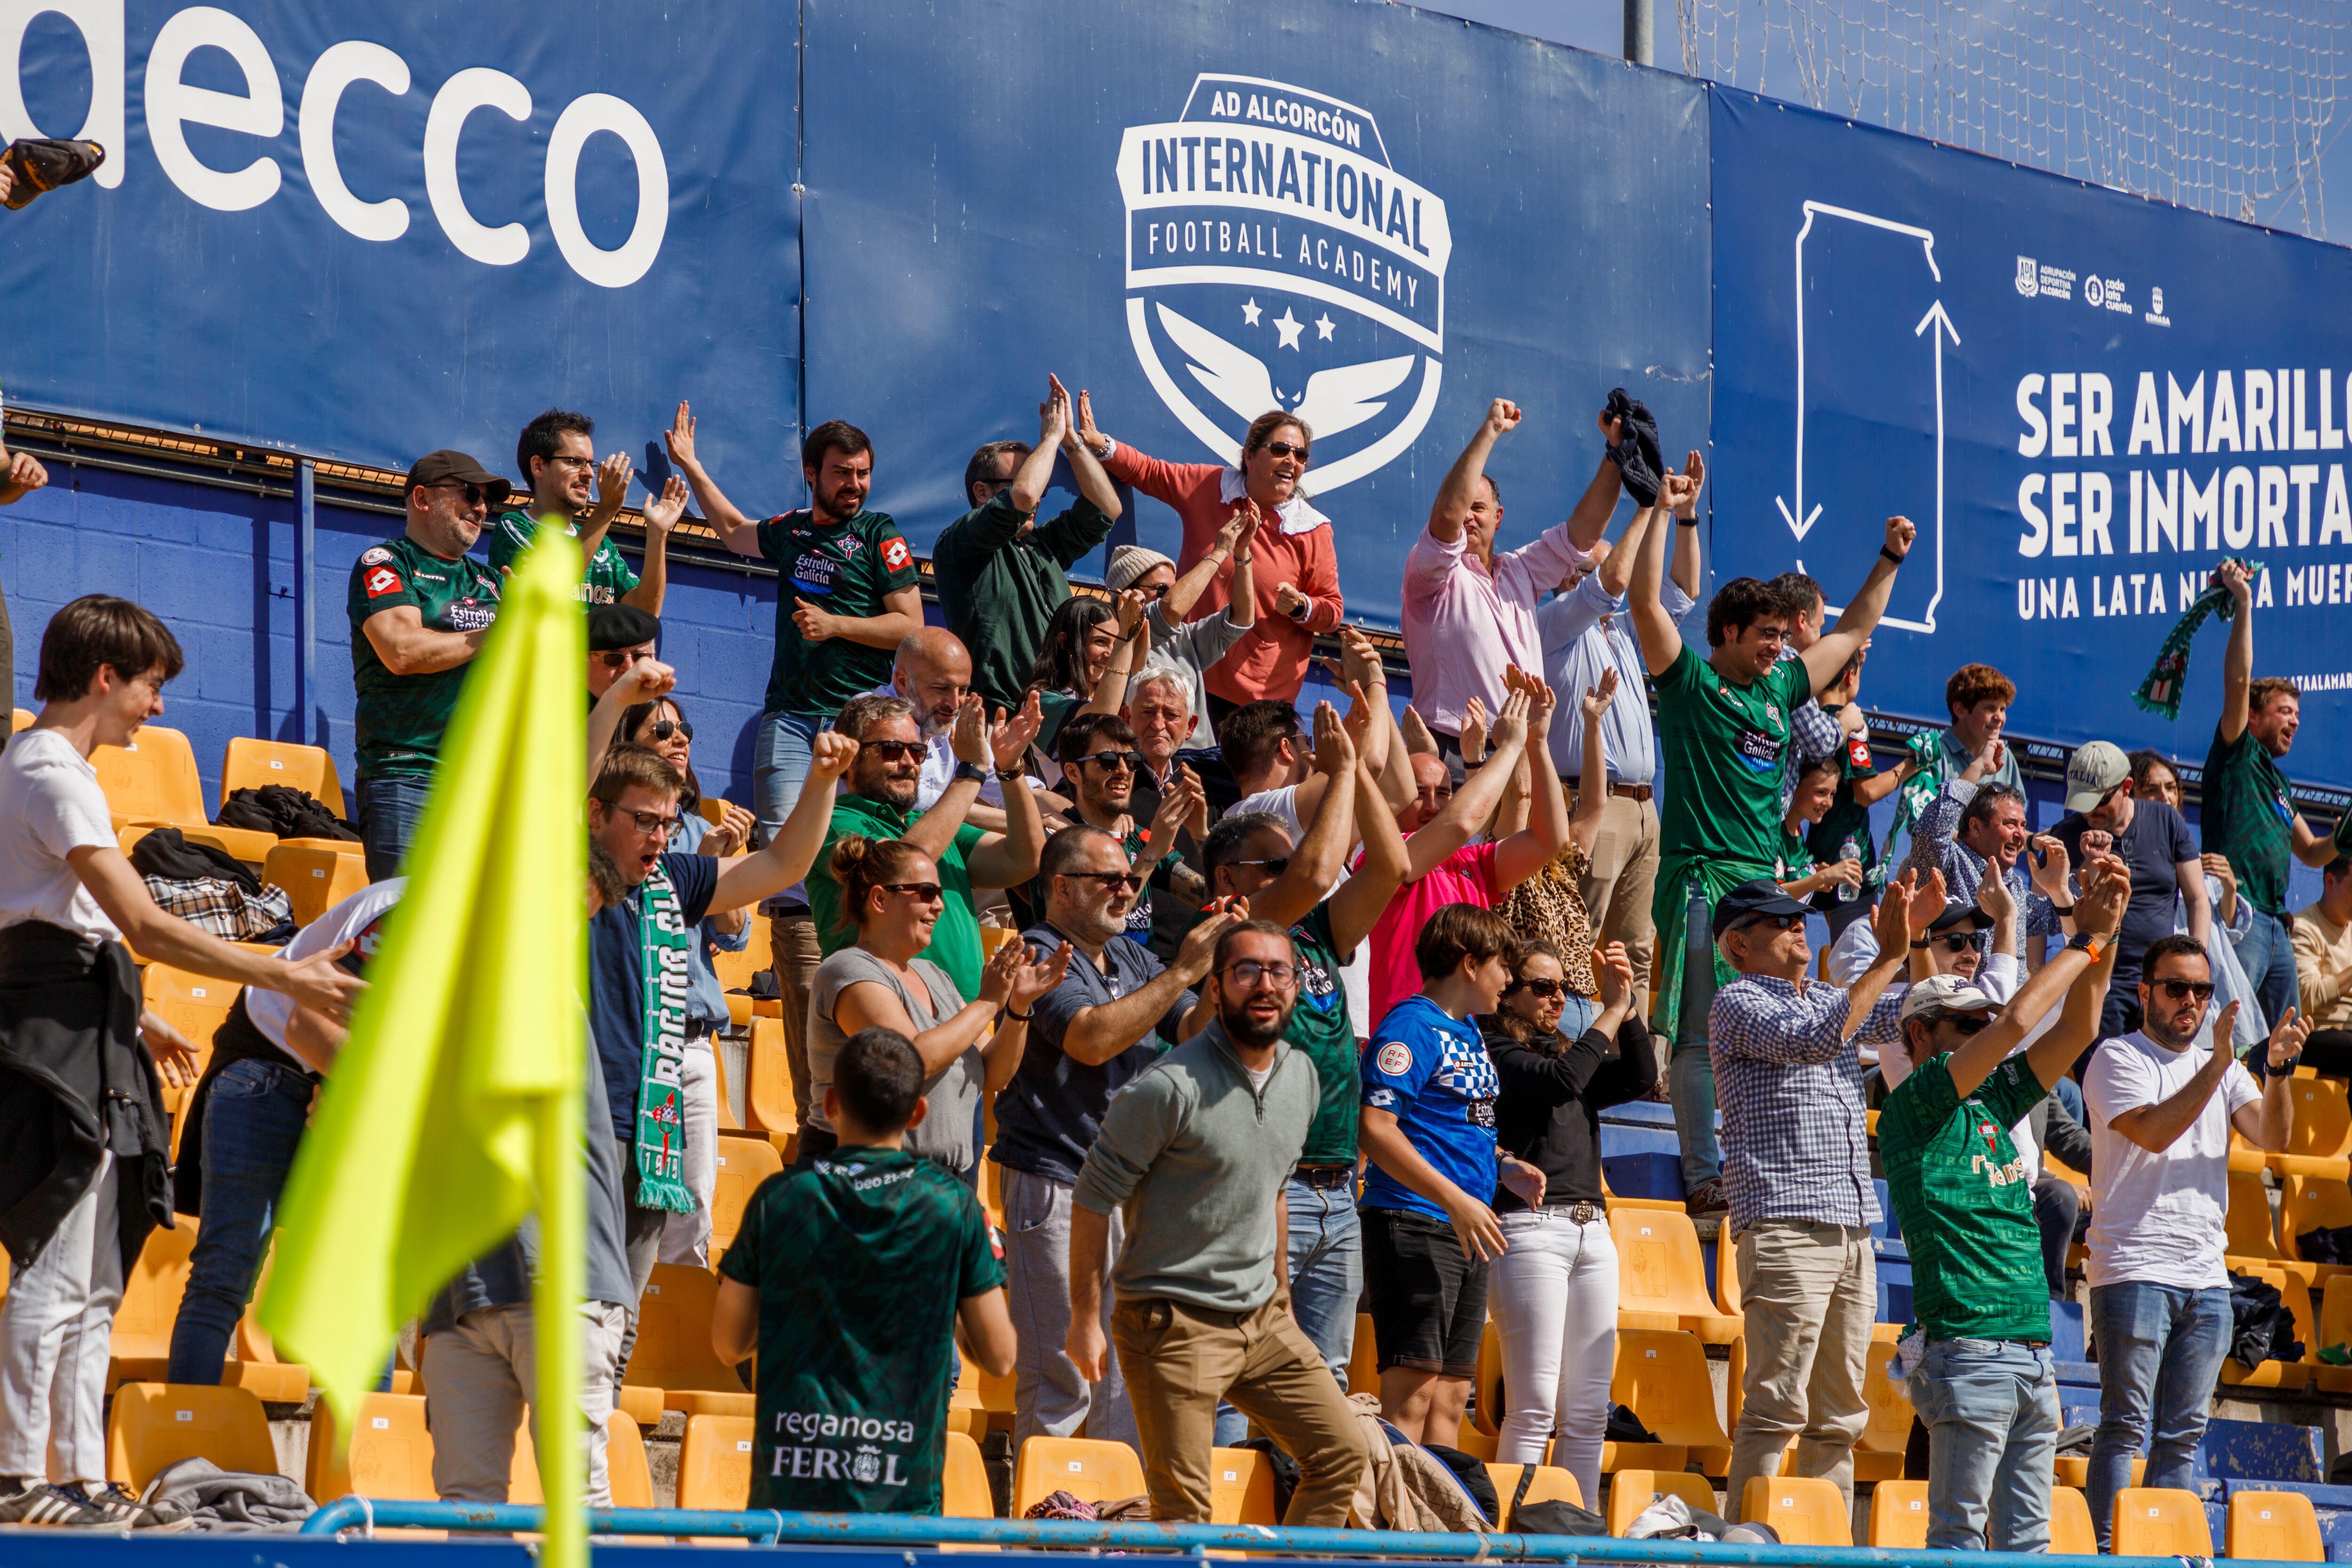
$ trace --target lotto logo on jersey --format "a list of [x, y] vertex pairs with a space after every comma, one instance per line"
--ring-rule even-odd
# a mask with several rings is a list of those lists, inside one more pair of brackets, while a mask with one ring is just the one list
[[378, 566], [369, 571], [363, 580], [367, 594], [371, 598], [399, 591], [403, 585], [399, 574], [389, 566]]
[[885, 542], [882, 553], [886, 567], [893, 572], [908, 569], [912, 563], [911, 552], [903, 539], [892, 538]]
[[1391, 1041], [1383, 1045], [1377, 1055], [1376, 1062], [1381, 1071], [1391, 1076], [1400, 1076], [1409, 1071], [1413, 1064], [1410, 1047], [1402, 1042]]

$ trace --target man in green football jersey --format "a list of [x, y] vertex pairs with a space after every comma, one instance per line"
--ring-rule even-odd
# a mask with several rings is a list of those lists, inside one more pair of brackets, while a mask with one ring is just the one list
[[465, 453], [444, 449], [420, 458], [408, 473], [404, 534], [363, 552], [352, 568], [347, 599], [357, 700], [354, 727], [358, 768], [355, 792], [370, 881], [395, 876], [423, 805], [444, 732], [456, 705], [466, 670], [498, 613], [499, 574], [468, 555], [491, 510], [503, 504], [510, 486]]
[[626, 453], [615, 452], [599, 463], [593, 449], [593, 420], [584, 415], [552, 407], [528, 423], [518, 439], [517, 462], [529, 491], [526, 505], [501, 512], [491, 530], [489, 558], [494, 571], [511, 567], [534, 539], [541, 518], [562, 517], [583, 547], [584, 565], [577, 597], [590, 605], [626, 604], [658, 616], [666, 593], [666, 538], [683, 512], [689, 489], [675, 474], [642, 510], [646, 532], [643, 576], [630, 568], [608, 531], [625, 504], [634, 468]]
[[729, 1365], [756, 1355], [758, 1371], [750, 1504], [754, 1509], [940, 1514], [948, 1404], [959, 1375], [958, 1347], [992, 1376], [1012, 1371], [1017, 1341], [1002, 1287], [1005, 1276], [987, 1219], [972, 1189], [935, 1163], [904, 1151], [903, 1133], [924, 1114], [921, 1058], [903, 1034], [872, 1027], [852, 1036], [837, 1058], [824, 1108], [840, 1140], [835, 1150], [766, 1180], [752, 1196], [722, 1263], [711, 1328], [713, 1352]]

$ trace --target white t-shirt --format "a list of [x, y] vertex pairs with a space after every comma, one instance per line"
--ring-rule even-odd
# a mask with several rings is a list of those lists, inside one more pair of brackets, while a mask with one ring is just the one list
[[2113, 1117], [2166, 1100], [2187, 1085], [2209, 1058], [2209, 1049], [2195, 1046], [2176, 1054], [2137, 1033], [2105, 1042], [2094, 1058], [2082, 1084], [2094, 1142], [2094, 1214], [2089, 1234], [2088, 1279], [2093, 1286], [2138, 1281], [2185, 1289], [2226, 1287], [2225, 1246], [2230, 1117], [2262, 1096], [2243, 1065], [2232, 1061], [2219, 1088], [2184, 1133], [2162, 1154], [2149, 1152], [2110, 1129]]
[[0, 755], [0, 928], [26, 921], [42, 921], [79, 933], [93, 945], [121, 936], [72, 868], [66, 857], [76, 847], [114, 846], [120, 841], [94, 768], [58, 731], [33, 729], [16, 734]]
[[[300, 931], [277, 955], [281, 961], [300, 962], [348, 940], [354, 945], [347, 962], [365, 963], [373, 957], [382, 939], [386, 917], [405, 890], [405, 877], [397, 877], [370, 885], [346, 898]], [[294, 1060], [300, 1061], [287, 1046], [287, 1028], [294, 1005], [292, 999], [281, 992], [249, 985], [243, 993], [247, 1014], [258, 1032]]]

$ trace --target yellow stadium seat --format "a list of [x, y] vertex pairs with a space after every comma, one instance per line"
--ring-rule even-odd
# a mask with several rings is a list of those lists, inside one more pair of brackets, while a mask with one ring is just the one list
[[[607, 1475], [614, 1508], [650, 1508], [654, 1504], [649, 1462], [637, 1423], [617, 1408], [606, 1416]], [[508, 1502], [531, 1507], [545, 1503], [543, 1487], [537, 1462], [530, 1418], [527, 1412], [517, 1431]]]
[[2228, 1207], [2226, 1222], [2225, 1249], [2236, 1268], [2241, 1260], [2273, 1265], [2288, 1261], [2276, 1242], [2268, 1194], [2259, 1173], [2231, 1170], [2227, 1176]]
[[[2313, 1367], [2302, 1362], [2265, 1360], [2249, 1371], [2233, 1356], [2227, 1356], [2221, 1363], [2221, 1382], [2224, 1386], [2301, 1390], [2310, 1382]], [[2303, 1310], [2298, 1327], [2308, 1324], [2309, 1314], [2308, 1296], [2302, 1281], [2288, 1273], [2284, 1264], [2248, 1265], [2241, 1258], [2231, 1262], [2232, 1270], [2272, 1284], [2293, 1310], [2292, 1294], [2303, 1296]], [[2304, 1338], [2306, 1354], [2314, 1350], [2307, 1333]]]
[[1895, 1347], [1892, 1342], [1874, 1339], [1867, 1348], [1864, 1388], [1869, 1410], [1868, 1421], [1855, 1446], [1853, 1479], [1858, 1483], [1874, 1483], [1900, 1479], [1914, 1416], [1914, 1409], [1904, 1388], [1888, 1376], [1886, 1370]]
[[37, 716], [34, 712], [16, 707], [13, 710], [12, 734], [30, 727], [37, 720]]
[[1610, 1398], [1627, 1406], [1659, 1440], [1658, 1445], [1603, 1442], [1602, 1472], [1636, 1468], [1673, 1471], [1695, 1461], [1705, 1475], [1721, 1478], [1727, 1470], [1730, 1443], [1717, 1417], [1714, 1394], [1704, 1350], [1696, 1337], [1686, 1331], [1621, 1331], [1618, 1336]]
[[942, 1479], [943, 1517], [987, 1519], [995, 1517], [993, 1500], [983, 1458], [976, 1441], [961, 1432], [948, 1433]]
[[2201, 1500], [2194, 1493], [2184, 1489], [2134, 1487], [2116, 1493], [2111, 1529], [2111, 1551], [2116, 1557], [2211, 1557], [2213, 1552], [2209, 1522]]
[[2340, 1079], [2303, 1076], [2299, 1068], [2292, 1080], [2290, 1093], [2294, 1102], [2294, 1121], [2286, 1151], [2268, 1157], [2271, 1168], [2280, 1174], [2315, 1175], [2342, 1180], [2352, 1172], [2352, 1162], [2346, 1158], [2352, 1147], [2352, 1099], [2347, 1099], [2347, 1084]]
[[1622, 1207], [1610, 1213], [1609, 1224], [1620, 1263], [1620, 1329], [1682, 1330], [1696, 1333], [1703, 1344], [1727, 1344], [1742, 1335], [1742, 1319], [1718, 1311], [1706, 1289], [1702, 1256], [1694, 1225], [1685, 1213]]
[[737, 1119], [731, 1108], [726, 1051], [719, 1041], [713, 1039], [711, 1047], [716, 1080], [716, 1110], [718, 1125], [721, 1133], [744, 1132], [748, 1136], [759, 1137], [763, 1135], [749, 1132]]
[[2327, 1556], [2312, 1500], [2302, 1493], [2276, 1491], [2240, 1491], [2231, 1494], [2225, 1516], [2225, 1555], [2234, 1559], [2252, 1559], [2276, 1562], [2325, 1562]]
[[315, 1500], [322, 1502], [352, 1493], [377, 1499], [433, 1500], [436, 1496], [432, 1476], [433, 1442], [425, 1423], [425, 1400], [421, 1395], [371, 1394], [363, 1397], [354, 1435], [345, 1452], [330, 1403], [321, 1398], [312, 1409], [304, 1488]]
[[[1511, 1529], [1517, 1506], [1548, 1501], [1566, 1501], [1582, 1508], [1584, 1500], [1574, 1476], [1567, 1469], [1549, 1464], [1528, 1466], [1489, 1461], [1485, 1464], [1496, 1492], [1501, 1517], [1496, 1521], [1498, 1529]], [[1523, 1472], [1533, 1468], [1525, 1497], [1516, 1496]]]
[[2095, 1532], [2085, 1495], [2078, 1487], [2054, 1484], [2052, 1490], [2050, 1552], [2056, 1555], [2090, 1556], [2098, 1554]]
[[[161, 963], [150, 963], [142, 972], [142, 1004], [184, 1035], [196, 1047], [199, 1073], [209, 1062], [214, 1037], [226, 1019], [241, 989], [236, 984], [195, 974]], [[162, 1088], [164, 1108], [177, 1119], [193, 1089], [163, 1082]]]
[[712, 954], [712, 967], [723, 989], [730, 991], [740, 989], [749, 990], [754, 974], [772, 966], [772, 942], [769, 919], [755, 912], [750, 916], [746, 931], [746, 944], [740, 952], [718, 951]]
[[139, 1258], [129, 1274], [112, 1323], [109, 1385], [138, 1382], [161, 1383], [166, 1374], [172, 1331], [189, 1274], [196, 1226], [188, 1216], [181, 1216], [175, 1227], [151, 1230]]
[[1498, 1436], [1478, 1429], [1474, 1422], [1465, 1421], [1460, 1425], [1454, 1446], [1463, 1453], [1483, 1461], [1495, 1461], [1498, 1451]]
[[2259, 1174], [2267, 1168], [2269, 1157], [2265, 1152], [2254, 1146], [2233, 1128], [2231, 1133], [2226, 1163], [2228, 1172], [2232, 1174], [2250, 1173]]
[[184, 732], [152, 723], [142, 727], [130, 746], [98, 746], [89, 758], [109, 804], [113, 825], [118, 830], [137, 824], [175, 826], [193, 837], [196, 830], [239, 860], [258, 865], [278, 839], [270, 833], [223, 827], [211, 824], [192, 749]]
[[292, 905], [292, 917], [299, 925], [309, 925], [344, 899], [368, 886], [364, 858], [321, 848], [299, 846], [282, 840], [268, 850], [262, 867], [262, 879], [287, 891]]
[[307, 1365], [284, 1362], [278, 1356], [271, 1338], [260, 1324], [258, 1312], [274, 1262], [274, 1244], [266, 1253], [261, 1269], [232, 1340], [233, 1367], [225, 1367], [224, 1380], [255, 1392], [266, 1404], [299, 1404], [309, 1396], [310, 1387]]
[[1497, 1436], [1507, 1397], [1504, 1391], [1498, 1325], [1490, 1319], [1483, 1327], [1473, 1381], [1473, 1402], [1469, 1412], [1470, 1421], [1480, 1433]]
[[202, 1457], [226, 1470], [276, 1474], [279, 1468], [262, 1402], [254, 1394], [239, 1387], [127, 1382], [116, 1391], [107, 1434], [107, 1478], [140, 1493], [158, 1471], [182, 1458]]
[[1009, 1432], [1013, 1420], [1015, 1375], [1009, 1373], [1000, 1377], [984, 1372], [959, 1351], [960, 1377], [950, 1399], [950, 1429], [962, 1430], [976, 1439], [992, 1426]]
[[747, 1076], [746, 1119], [750, 1126], [771, 1134], [796, 1134], [799, 1127], [799, 1110], [794, 1100], [782, 1019], [756, 1016], [751, 1023]]
[[1377, 1347], [1373, 1321], [1369, 1314], [1358, 1313], [1350, 1356], [1348, 1365], [1348, 1389], [1350, 1394], [1365, 1393], [1379, 1394], [1380, 1378], [1377, 1367]]
[[1065, 1491], [1091, 1503], [1145, 1494], [1146, 1487], [1140, 1461], [1135, 1451], [1122, 1441], [1031, 1436], [1020, 1447], [1014, 1480], [1012, 1516], [1024, 1517], [1030, 1507], [1056, 1490]]
[[1879, 1480], [1872, 1489], [1869, 1520], [1869, 1545], [1874, 1548], [1917, 1551], [1925, 1549], [1928, 1524], [1926, 1481], [1896, 1479]]
[[[665, 1407], [661, 1388], [625, 1384], [616, 1393], [615, 1406], [644, 1428], [660, 1426]], [[395, 1373], [396, 1377], [409, 1374]]]
[[1679, 1497], [1692, 1508], [1713, 1513], [1719, 1512], [1719, 1504], [1714, 1488], [1706, 1478], [1689, 1472], [1632, 1468], [1614, 1472], [1608, 1489], [1607, 1520], [1609, 1535], [1622, 1538], [1633, 1521], [1654, 1501], [1668, 1495]]
[[224, 806], [236, 789], [281, 784], [301, 790], [318, 800], [338, 817], [348, 817], [344, 795], [331, 754], [321, 747], [236, 736], [227, 743], [222, 774], [221, 803]]
[[714, 1253], [732, 1243], [752, 1194], [764, 1181], [784, 1170], [782, 1158], [772, 1143], [761, 1138], [723, 1137], [717, 1140], [715, 1182], [711, 1203], [711, 1244]]
[[1217, 1447], [1211, 1453], [1212, 1523], [1223, 1524], [1250, 1524], [1272, 1526], [1280, 1523], [1275, 1509], [1276, 1489], [1273, 1465], [1266, 1456], [1255, 1449]]
[[754, 1401], [732, 1368], [718, 1361], [709, 1340], [717, 1290], [717, 1275], [692, 1265], [656, 1265], [641, 1301], [638, 1336], [624, 1382], [663, 1389], [664, 1406], [691, 1415], [706, 1414], [751, 1415]]
[[2333, 1278], [2352, 1273], [2352, 1266], [2304, 1260], [2297, 1237], [2313, 1230], [2352, 1226], [2352, 1189], [2343, 1178], [2305, 1174], [2288, 1174], [2283, 1182], [2278, 1229], [2284, 1251], [2311, 1270], [2314, 1283], [2323, 1286]]
[[[2324, 1289], [2314, 1348], [2352, 1344], [2352, 1272], [2343, 1272], [2328, 1279]], [[2322, 1391], [2352, 1394], [2352, 1367], [2320, 1364], [2314, 1374], [2316, 1384]]]
[[1837, 1485], [1827, 1479], [1756, 1476], [1748, 1480], [1740, 1518], [1770, 1525], [1785, 1545], [1851, 1546], [1851, 1522], [1845, 1498]]
[[1736, 1238], [1727, 1221], [1720, 1231], [1717, 1247], [1715, 1302], [1724, 1315], [1742, 1320], [1744, 1339], [1744, 1306], [1738, 1278]]
[[[2072, 1489], [2079, 1490], [2087, 1485], [2088, 1458], [2081, 1455], [2060, 1455], [2054, 1460], [2054, 1478], [2059, 1489]], [[2130, 1462], [2130, 1483], [2137, 1487], [2144, 1479], [2147, 1463], [2146, 1457], [2135, 1457]]]

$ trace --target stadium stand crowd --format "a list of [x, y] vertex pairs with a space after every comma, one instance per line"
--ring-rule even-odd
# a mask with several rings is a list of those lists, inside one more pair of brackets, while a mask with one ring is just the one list
[[[362, 555], [348, 584], [357, 690], [355, 831], [325, 752], [237, 742], [223, 785], [295, 784], [324, 829], [272, 834], [209, 820], [162, 694], [183, 664], [172, 630], [135, 603], [93, 594], [55, 614], [0, 771], [0, 1229], [13, 1265], [0, 1317], [0, 1523], [165, 1528], [183, 1521], [148, 1485], [173, 1458], [274, 1471], [264, 1411], [309, 1394], [249, 1316], [286, 1174], [352, 1015], [469, 665], [496, 625], [502, 570], [556, 521], [583, 549], [590, 833], [587, 1364], [579, 1400], [593, 1502], [650, 1502], [642, 1427], [678, 1415], [681, 1505], [1295, 1523], [1609, 1531], [1766, 1524], [1783, 1541], [1845, 1542], [1863, 1488], [1876, 1544], [2210, 1552], [2200, 1457], [2217, 1386], [2352, 1391], [2352, 861], [2299, 815], [2282, 768], [2301, 716], [2293, 683], [2255, 675], [2253, 597], [2242, 563], [2215, 573], [2233, 608], [2197, 835], [2172, 762], [2095, 741], [2072, 753], [2060, 822], [2032, 833], [2001, 671], [1970, 663], [1949, 679], [1950, 727], [1877, 747], [1859, 700], [1873, 631], [1916, 537], [1897, 515], [1872, 560], [1839, 563], [1840, 616], [1810, 576], [1724, 582], [1699, 610], [1701, 455], [1668, 468], [1646, 408], [1612, 393], [1594, 479], [1567, 520], [1509, 550], [1489, 455], [1523, 416], [1498, 398], [1439, 488], [1402, 584], [1408, 708], [1341, 601], [1332, 523], [1309, 500], [1313, 431], [1278, 410], [1252, 424], [1237, 467], [1164, 462], [1117, 440], [1054, 378], [1034, 439], [982, 446], [933, 560], [944, 626], [926, 623], [914, 552], [872, 498], [873, 444], [839, 419], [806, 437], [807, 508], [755, 518], [719, 490], [681, 402], [635, 569], [612, 539], [633, 473], [582, 415], [550, 409], [521, 430], [515, 483], [448, 449], [411, 468], [403, 530]], [[307, 1489], [493, 1502], [537, 1497], [530, 1225], [433, 1300], [349, 1441], [313, 1415]], [[666, 542], [691, 499], [729, 551], [772, 563], [781, 584], [751, 801], [706, 796], [660, 639]], [[2317, 1555], [2308, 1496], [2231, 1489], [2232, 1552]], [[1100, 595], [1068, 580], [1120, 515], [1124, 485], [1177, 510], [1181, 553], [1116, 549]], [[1297, 706], [1320, 637], [1342, 700]], [[2323, 869], [2318, 902], [2288, 908], [2289, 860]], [[1079, 497], [1038, 520], [1059, 457]], [[47, 482], [18, 453], [0, 504]]]

